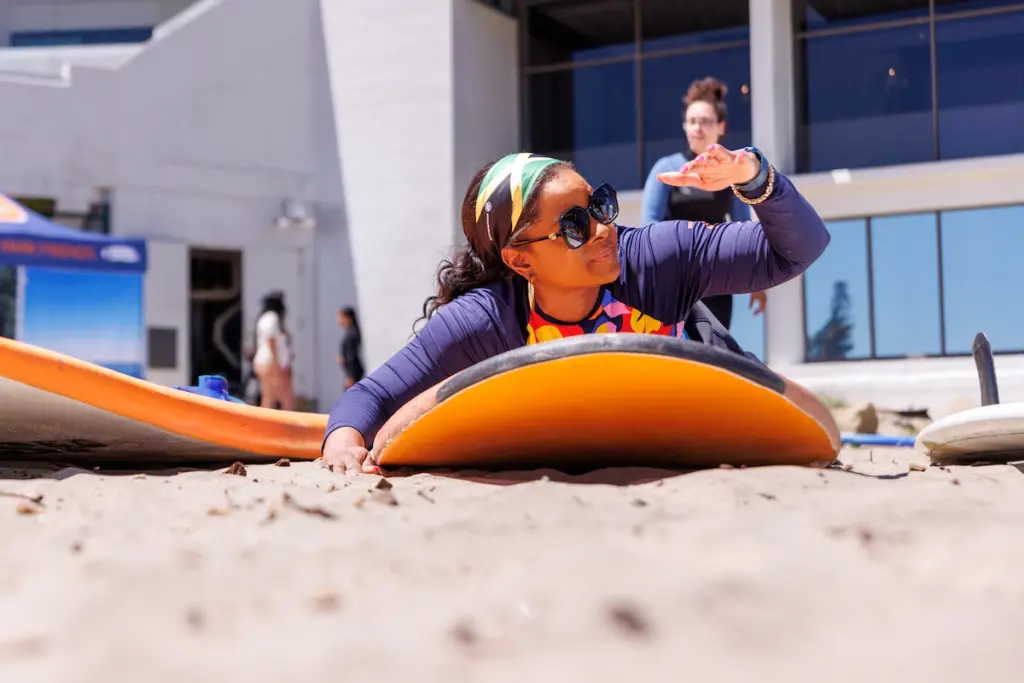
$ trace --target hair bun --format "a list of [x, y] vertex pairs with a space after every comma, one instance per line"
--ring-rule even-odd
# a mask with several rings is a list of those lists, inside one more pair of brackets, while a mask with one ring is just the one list
[[688, 106], [694, 102], [703, 101], [715, 104], [722, 102], [728, 91], [727, 87], [724, 83], [717, 79], [711, 76], [693, 81], [689, 87], [684, 103]]

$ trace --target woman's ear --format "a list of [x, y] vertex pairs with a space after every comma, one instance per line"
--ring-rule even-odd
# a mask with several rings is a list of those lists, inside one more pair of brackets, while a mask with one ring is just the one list
[[501, 254], [503, 260], [509, 268], [519, 275], [530, 281], [532, 280], [533, 271], [530, 262], [529, 256], [524, 250], [516, 248], [507, 247], [502, 250]]

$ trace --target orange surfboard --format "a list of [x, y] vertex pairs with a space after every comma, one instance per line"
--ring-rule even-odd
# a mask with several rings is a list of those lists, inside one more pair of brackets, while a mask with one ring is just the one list
[[136, 379], [74, 358], [15, 341], [0, 338], [0, 459], [35, 458], [70, 462], [83, 461], [151, 462], [193, 464], [238, 460], [248, 462], [319, 458], [327, 415], [270, 410], [202, 396]]
[[586, 468], [629, 465], [683, 467], [783, 465], [826, 466], [834, 461], [840, 448], [839, 432], [828, 410], [817, 398], [754, 360], [721, 349], [681, 339], [635, 334], [584, 335], [515, 349], [475, 365], [414, 400], [380, 429], [374, 449], [381, 467], [426, 466], [490, 468], [525, 467]]

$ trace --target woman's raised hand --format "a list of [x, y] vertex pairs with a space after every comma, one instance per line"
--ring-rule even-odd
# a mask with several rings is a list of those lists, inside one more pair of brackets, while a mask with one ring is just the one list
[[730, 151], [718, 144], [709, 146], [707, 151], [686, 164], [678, 172], [665, 172], [657, 176], [660, 181], [669, 185], [681, 187], [687, 186], [713, 192], [749, 182], [755, 178], [760, 170], [760, 163], [756, 155], [745, 150]]

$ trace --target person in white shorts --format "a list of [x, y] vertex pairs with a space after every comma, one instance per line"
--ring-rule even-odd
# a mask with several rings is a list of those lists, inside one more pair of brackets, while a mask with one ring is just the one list
[[286, 331], [284, 324], [286, 309], [282, 292], [272, 292], [264, 297], [262, 311], [256, 322], [255, 341], [255, 353], [253, 357], [253, 370], [260, 383], [261, 397], [261, 407], [271, 408], [278, 404], [282, 410], [294, 410], [295, 398], [292, 380], [292, 354], [290, 338]]

